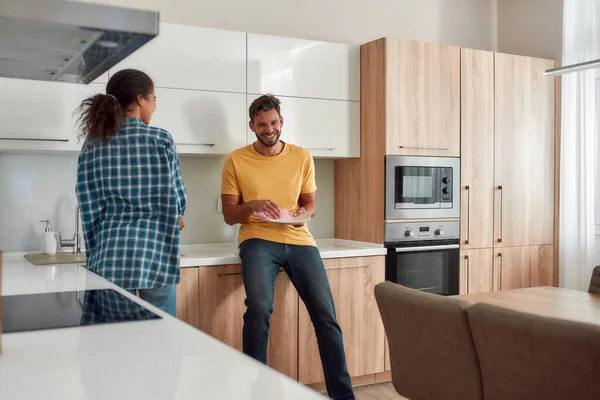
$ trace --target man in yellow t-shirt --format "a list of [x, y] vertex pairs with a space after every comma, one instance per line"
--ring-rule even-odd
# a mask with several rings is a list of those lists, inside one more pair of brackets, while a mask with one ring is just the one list
[[249, 108], [250, 126], [258, 141], [230, 153], [223, 166], [221, 192], [224, 220], [230, 225], [241, 224], [238, 237], [243, 278], [246, 294], [243, 334], [243, 352], [266, 364], [270, 316], [273, 310], [274, 285], [281, 265], [297, 290], [313, 321], [324, 371], [328, 395], [334, 399], [355, 399], [347, 369], [341, 330], [337, 321], [330, 287], [323, 263], [313, 238], [305, 224], [283, 225], [266, 222], [264, 218], [277, 219], [288, 213], [297, 216], [307, 214], [314, 217], [316, 209], [314, 162], [309, 152], [299, 147], [279, 140], [283, 121], [280, 111], [280, 101], [272, 95], [263, 95], [255, 100]]

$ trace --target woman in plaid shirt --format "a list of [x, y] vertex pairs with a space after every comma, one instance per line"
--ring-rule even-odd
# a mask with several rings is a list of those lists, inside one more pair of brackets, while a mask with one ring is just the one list
[[172, 315], [176, 314], [176, 285], [179, 281], [180, 231], [183, 227], [183, 216], [187, 201], [185, 188], [173, 139], [164, 129], [148, 126], [156, 105], [153, 81], [143, 72], [127, 68], [111, 76], [106, 88], [106, 94], [98, 94], [83, 101], [80, 107], [81, 136], [85, 140], [78, 161], [76, 192], [80, 203], [88, 269], [131, 292], [139, 291], [141, 298]]

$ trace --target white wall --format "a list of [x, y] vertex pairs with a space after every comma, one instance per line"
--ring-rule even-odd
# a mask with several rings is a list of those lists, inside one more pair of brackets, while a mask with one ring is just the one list
[[[42, 232], [44, 224], [37, 223], [41, 220], [50, 219], [54, 232], [62, 232], [65, 237], [71, 238], [75, 229], [75, 207], [77, 202], [75, 192], [77, 155], [34, 155], [0, 154], [0, 188], [7, 188], [0, 193], [0, 249], [7, 252], [18, 251], [39, 251], [38, 235]], [[182, 242], [188, 244], [234, 241], [237, 239], [238, 226], [231, 227], [223, 222], [222, 214], [217, 211], [217, 201], [220, 191], [220, 174], [224, 157], [182, 157], [180, 161], [184, 180], [188, 193], [189, 204], [185, 215], [186, 227], [182, 234]], [[308, 223], [309, 228], [316, 238], [333, 238], [333, 160], [315, 160], [318, 212], [314, 219]]]
[[[560, 35], [556, 29], [562, 17], [556, 6], [561, 0], [301, 0], [282, 0], [270, 5], [243, 0], [224, 0], [213, 2], [190, 0], [78, 0], [88, 2], [157, 10], [161, 12], [161, 21], [225, 29], [354, 44], [360, 44], [385, 36], [490, 50], [496, 50], [537, 56], [556, 57], [555, 49], [560, 48]], [[55, 231], [73, 232], [75, 199], [74, 189], [76, 157], [51, 155], [0, 155], [0, 187], [11, 189], [0, 194], [0, 247], [7, 251], [28, 251], [37, 249], [36, 235], [43, 227], [36, 221], [51, 218]], [[186, 158], [181, 161], [190, 201], [183, 238], [184, 243], [215, 242], [235, 239], [237, 231], [225, 225], [216, 210], [220, 169], [222, 158]], [[333, 162], [329, 160], [316, 160], [319, 212], [317, 218], [309, 224], [315, 237], [333, 237]], [[189, 51], [201, 51], [191, 43]]]
[[497, 51], [507, 53], [559, 60], [562, 58], [563, 4], [563, 0], [495, 0], [497, 4]]
[[493, 44], [490, 26], [490, 14], [491, 0], [282, 0], [272, 3], [243, 0], [200, 1], [195, 0], [79, 0], [81, 1], [114, 5], [121, 4], [125, 6], [159, 11], [162, 22], [177, 23], [276, 35], [354, 44], [361, 44], [385, 36], [484, 49], [492, 49]]

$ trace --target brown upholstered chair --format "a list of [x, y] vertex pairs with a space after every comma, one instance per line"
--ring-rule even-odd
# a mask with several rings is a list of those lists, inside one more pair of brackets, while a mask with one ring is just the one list
[[482, 303], [473, 305], [466, 310], [481, 369], [484, 396], [486, 400], [523, 400], [539, 399], [550, 400], [567, 399], [590, 400], [600, 398], [600, 326], [591, 325], [530, 314]]
[[600, 294], [600, 266], [596, 266], [593, 271], [592, 276], [590, 281], [590, 285], [588, 291], [590, 293], [596, 294]]
[[463, 400], [482, 399], [482, 385], [476, 353], [470, 332], [466, 312], [469, 303], [455, 299], [416, 291], [390, 282], [384, 282], [375, 286], [375, 295], [383, 321], [389, 344], [392, 378], [395, 389], [401, 395], [411, 400], [459, 399]]

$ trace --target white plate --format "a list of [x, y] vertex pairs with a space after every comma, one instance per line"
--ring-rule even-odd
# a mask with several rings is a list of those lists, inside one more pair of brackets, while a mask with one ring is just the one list
[[310, 220], [311, 219], [310, 215], [306, 214], [301, 214], [300, 216], [294, 217], [292, 222], [283, 221], [268, 219], [264, 220], [267, 222], [280, 225], [295, 225], [304, 223]]

